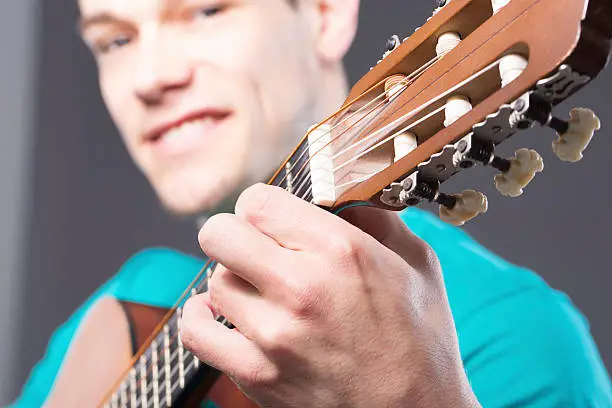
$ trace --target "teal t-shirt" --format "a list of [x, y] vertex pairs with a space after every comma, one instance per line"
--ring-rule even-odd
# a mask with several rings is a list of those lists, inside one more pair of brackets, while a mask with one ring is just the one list
[[[612, 389], [609, 377], [589, 331], [588, 322], [566, 295], [550, 288], [542, 279], [532, 272], [509, 263], [482, 247], [461, 230], [450, 226], [428, 213], [414, 208], [402, 213], [402, 218], [413, 231], [432, 246], [440, 259], [459, 339], [461, 354], [468, 377], [479, 400], [484, 408], [509, 407], [598, 407], [612, 407]], [[119, 299], [161, 307], [171, 307], [202, 267], [204, 260], [167, 249], [148, 249], [132, 257], [117, 274], [95, 292], [51, 337], [45, 356], [33, 369], [13, 407], [40, 407], [49, 393], [77, 327], [90, 306], [102, 296], [113, 296]]]

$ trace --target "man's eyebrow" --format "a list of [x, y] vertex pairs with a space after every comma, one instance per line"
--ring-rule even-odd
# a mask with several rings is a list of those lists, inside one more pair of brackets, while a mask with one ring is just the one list
[[82, 35], [88, 27], [98, 24], [114, 24], [126, 26], [131, 25], [128, 21], [115, 15], [115, 14], [108, 12], [99, 12], [94, 14], [80, 18], [77, 23], [77, 30], [80, 35]]

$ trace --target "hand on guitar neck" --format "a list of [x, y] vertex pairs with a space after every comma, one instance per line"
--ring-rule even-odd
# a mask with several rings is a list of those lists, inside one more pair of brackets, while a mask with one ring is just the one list
[[[224, 214], [211, 218], [199, 233], [203, 251], [220, 263], [211, 279], [208, 293], [192, 297], [184, 307], [181, 337], [184, 343], [204, 362], [228, 374], [249, 397], [264, 407], [328, 407], [351, 406], [472, 407], [477, 405], [464, 373], [453, 322], [438, 261], [431, 249], [407, 229], [393, 213], [371, 208], [352, 208], [342, 215], [359, 228], [276, 187], [258, 185], [247, 190], [239, 199], [235, 215]], [[238, 330], [230, 330], [213, 319], [215, 312], [224, 315]]]

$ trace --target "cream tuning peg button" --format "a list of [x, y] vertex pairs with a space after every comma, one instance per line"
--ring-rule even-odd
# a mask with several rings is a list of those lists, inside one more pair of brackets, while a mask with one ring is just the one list
[[575, 108], [570, 113], [570, 118], [569, 122], [564, 122], [557, 119], [553, 119], [554, 123], [551, 122], [550, 126], [555, 128], [558, 132], [558, 138], [552, 144], [553, 151], [561, 160], [569, 162], [577, 162], [583, 158], [582, 154], [590, 142], [593, 136], [595, 131], [600, 129], [601, 124], [599, 119], [592, 110], [584, 108]]
[[488, 202], [486, 196], [479, 192], [472, 190], [466, 190], [460, 194], [452, 196], [455, 200], [454, 205], [449, 206], [441, 205], [440, 208], [440, 218], [447, 223], [457, 226], [462, 226], [468, 221], [474, 218], [480, 214], [486, 212], [488, 208]]
[[494, 177], [496, 189], [503, 195], [511, 197], [517, 197], [523, 194], [523, 189], [530, 183], [537, 173], [543, 171], [544, 166], [542, 157], [534, 150], [526, 149], [519, 149], [516, 153], [514, 158], [505, 161], [508, 165], [506, 170]]

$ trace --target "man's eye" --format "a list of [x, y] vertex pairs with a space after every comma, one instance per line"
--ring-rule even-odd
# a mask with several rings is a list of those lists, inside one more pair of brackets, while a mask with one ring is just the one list
[[223, 6], [208, 6], [210, 7], [205, 7], [197, 9], [195, 13], [196, 18], [197, 17], [211, 17], [223, 11]]
[[108, 41], [104, 41], [99, 43], [95, 48], [97, 53], [101, 54], [105, 54], [123, 47], [127, 45], [131, 42], [131, 38], [127, 36], [120, 36]]

